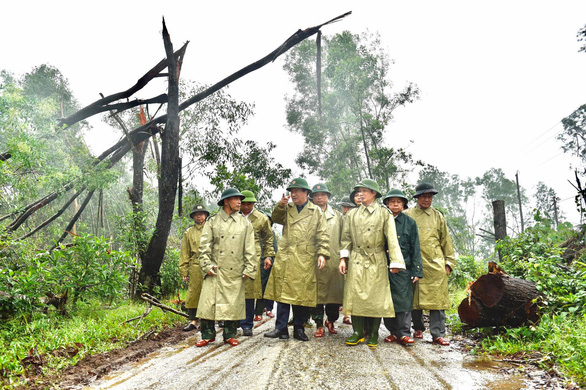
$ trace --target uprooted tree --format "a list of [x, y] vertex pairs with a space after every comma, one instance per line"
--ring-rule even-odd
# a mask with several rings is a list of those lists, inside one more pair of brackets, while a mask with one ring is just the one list
[[[341, 19], [351, 13], [349, 12], [317, 26], [297, 31], [281, 45], [266, 56], [236, 72], [208, 88], [179, 103], [179, 80], [181, 67], [188, 42], [175, 52], [167, 28], [163, 19], [163, 39], [166, 57], [145, 74], [131, 87], [127, 90], [104, 97], [59, 121], [59, 127], [62, 131], [90, 117], [105, 112], [120, 113], [141, 105], [156, 104], [166, 104], [166, 113], [156, 117], [126, 133], [124, 138], [98, 156], [91, 165], [86, 167], [83, 175], [84, 179], [64, 183], [59, 189], [32, 202], [16, 211], [1, 217], [2, 221], [11, 217], [13, 221], [6, 226], [6, 234], [12, 234], [24, 225], [35, 212], [50, 204], [64, 194], [73, 190], [73, 194], [69, 198], [55, 214], [31, 229], [16, 239], [26, 239], [58, 218], [79, 197], [85, 192], [85, 196], [76, 212], [51, 250], [55, 249], [65, 240], [97, 190], [90, 180], [84, 180], [110, 168], [122, 159], [128, 152], [156, 134], [160, 134], [161, 144], [159, 189], [159, 207], [155, 227], [143, 257], [138, 282], [141, 287], [136, 292], [137, 296], [144, 292], [152, 293], [159, 282], [158, 274], [164, 255], [171, 226], [179, 177], [179, 142], [180, 136], [179, 113], [192, 105], [201, 101], [239, 78], [268, 64], [297, 44], [319, 32], [321, 27]], [[168, 82], [168, 93], [145, 99], [128, 100], [136, 93], [142, 89], [152, 80], [166, 75]], [[11, 158], [11, 152], [0, 152], [2, 162]]]

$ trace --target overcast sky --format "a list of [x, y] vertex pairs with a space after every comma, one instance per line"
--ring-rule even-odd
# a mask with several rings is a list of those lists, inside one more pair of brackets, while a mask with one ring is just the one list
[[[502, 168], [512, 181], [518, 171], [521, 183], [531, 196], [538, 181], [542, 181], [556, 190], [562, 199], [562, 207], [571, 222], [579, 222], [573, 203], [571, 159], [563, 153], [555, 137], [562, 129], [560, 120], [586, 102], [586, 54], [578, 52], [577, 32], [586, 22], [586, 1], [338, 1], [254, 2], [232, 1], [205, 2], [185, 1], [114, 1], [88, 2], [55, 0], [10, 2], [2, 5], [3, 20], [0, 24], [0, 67], [20, 75], [43, 63], [54, 65], [69, 79], [72, 91], [83, 106], [99, 98], [100, 91], [106, 95], [126, 89], [164, 56], [160, 22], [164, 15], [175, 48], [190, 40], [182, 70], [182, 78], [211, 84], [268, 54], [298, 29], [314, 26], [348, 11], [353, 13], [340, 22], [323, 28], [323, 33], [329, 35], [348, 30], [354, 33], [379, 32], [384, 46], [394, 62], [390, 74], [398, 90], [408, 81], [416, 83], [422, 92], [420, 101], [397, 110], [389, 131], [390, 146], [405, 147], [417, 158], [463, 177], [477, 177], [492, 167]], [[232, 84], [228, 91], [235, 98], [255, 103], [256, 115], [243, 134], [258, 141], [272, 141], [278, 145], [275, 155], [291, 168], [303, 141], [285, 129], [284, 95], [291, 90], [281, 59]], [[89, 138], [96, 154], [106, 148], [115, 139], [98, 122]], [[137, 97], [144, 98], [155, 94], [146, 91]]]

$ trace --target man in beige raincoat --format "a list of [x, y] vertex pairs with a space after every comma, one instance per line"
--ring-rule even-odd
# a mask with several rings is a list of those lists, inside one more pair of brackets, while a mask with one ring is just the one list
[[414, 338], [423, 338], [423, 333], [425, 329], [422, 310], [430, 310], [430, 332], [434, 343], [445, 346], [450, 344], [445, 338], [445, 309], [449, 309], [448, 276], [456, 264], [455, 255], [445, 218], [441, 212], [432, 207], [433, 195], [438, 193], [430, 183], [421, 183], [416, 186], [415, 198], [418, 204], [404, 213], [416, 221], [418, 229], [422, 259], [423, 277], [415, 285], [412, 316], [414, 331]]
[[[273, 222], [283, 225], [283, 234], [279, 244], [277, 256], [266, 287], [264, 298], [277, 301], [277, 311], [276, 326], [273, 331], [265, 333], [265, 337], [285, 339], [289, 338], [287, 327], [291, 305], [293, 309], [294, 325], [294, 338], [303, 341], [309, 341], [303, 326], [309, 316], [309, 310], [317, 305], [316, 262], [318, 268], [322, 269], [330, 255], [327, 221], [320, 208], [308, 201], [308, 196], [311, 190], [306, 180], [302, 178], [293, 179], [286, 190], [291, 192], [291, 197], [284, 195], [272, 212]], [[294, 203], [288, 203], [290, 197]]]
[[[246, 314], [246, 318], [240, 322], [243, 336], [252, 336], [253, 321], [262, 319], [261, 318], [255, 319], [255, 298], [264, 307], [263, 294], [261, 280], [261, 267], [268, 270], [272, 264], [272, 260], [275, 256], [273, 245], [273, 234], [269, 218], [264, 214], [253, 207], [257, 201], [255, 194], [251, 191], [245, 190], [241, 193], [246, 197], [242, 200], [241, 209], [242, 214], [249, 219], [254, 229], [255, 237], [255, 245], [257, 258], [260, 258], [260, 263], [254, 280], [249, 279], [245, 280]], [[261, 254], [265, 255], [261, 259]]]
[[183, 328], [183, 331], [189, 331], [197, 329], [197, 308], [200, 296], [203, 278], [200, 270], [199, 259], [199, 245], [202, 232], [204, 225], [209, 213], [203, 204], [195, 204], [189, 218], [194, 219], [195, 224], [189, 227], [185, 232], [183, 236], [181, 247], [179, 267], [180, 274], [183, 280], [189, 283], [185, 303], [190, 322]]
[[240, 213], [241, 200], [245, 198], [237, 189], [229, 188], [223, 192], [218, 204], [221, 208], [217, 214], [209, 218], [203, 230], [200, 245], [200, 268], [204, 277], [201, 294], [198, 306], [198, 314], [201, 319], [201, 340], [196, 343], [197, 347], [202, 347], [215, 340], [215, 320], [224, 320], [223, 336], [224, 343], [237, 346], [239, 342], [234, 338], [240, 320], [245, 318], [245, 297], [244, 278], [255, 279], [258, 260], [255, 249], [254, 238], [254, 230], [249, 220]]
[[[355, 191], [361, 195], [361, 205], [347, 214], [344, 222], [341, 245], [339, 269], [342, 274], [347, 273], [344, 293], [343, 312], [352, 316], [352, 325], [354, 332], [345, 342], [349, 345], [356, 345], [364, 340], [364, 332], [365, 322], [368, 326], [368, 346], [374, 348], [378, 346], [378, 333], [382, 317], [395, 317], [388, 274], [388, 268], [394, 273], [398, 273], [400, 269], [405, 269], [405, 265], [397, 239], [394, 220], [391, 212], [375, 200], [382, 196], [378, 184], [374, 181], [366, 178], [355, 186]], [[391, 263], [387, 267], [386, 249]]]
[[[313, 336], [318, 337], [323, 337], [324, 333], [324, 304], [326, 317], [325, 326], [330, 334], [336, 334], [334, 323], [339, 317], [339, 309], [343, 302], [344, 280], [343, 276], [338, 270], [338, 263], [335, 261], [328, 261], [325, 267], [317, 272], [317, 300], [318, 304], [312, 313], [312, 317], [316, 323], [317, 329]], [[328, 203], [329, 198], [331, 194], [326, 185], [321, 182], [313, 186], [311, 197], [313, 203], [322, 209], [326, 217], [330, 239], [330, 257], [335, 259], [339, 255], [342, 224], [342, 216], [340, 212], [332, 208]]]

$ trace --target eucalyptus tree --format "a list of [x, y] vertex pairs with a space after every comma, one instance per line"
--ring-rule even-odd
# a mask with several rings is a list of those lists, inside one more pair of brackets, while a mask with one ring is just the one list
[[290, 131], [301, 134], [304, 140], [304, 149], [297, 157], [296, 162], [302, 168], [326, 181], [334, 196], [346, 195], [355, 183], [364, 177], [370, 177], [389, 186], [392, 180], [399, 182], [413, 163], [411, 155], [404, 150], [392, 147], [386, 143], [389, 124], [397, 108], [409, 104], [419, 98], [419, 88], [411, 82], [396, 93], [390, 75], [390, 68], [392, 64], [377, 35], [365, 33], [359, 36], [346, 31], [331, 37], [320, 38], [317, 52], [315, 43], [306, 41], [298, 45], [287, 55], [284, 68], [288, 73], [295, 92], [286, 98], [287, 106], [287, 123]]

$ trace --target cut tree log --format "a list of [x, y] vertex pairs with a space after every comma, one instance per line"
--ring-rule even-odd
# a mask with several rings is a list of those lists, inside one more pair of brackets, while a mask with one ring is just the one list
[[542, 296], [533, 282], [509, 276], [494, 263], [489, 263], [489, 273], [483, 275], [469, 286], [469, 296], [462, 301], [458, 308], [458, 313], [462, 322], [469, 328], [497, 326], [504, 326], [517, 327], [525, 325], [536, 325], [540, 322], [541, 314], [539, 306]]

